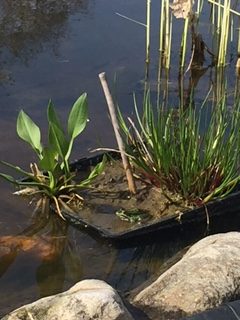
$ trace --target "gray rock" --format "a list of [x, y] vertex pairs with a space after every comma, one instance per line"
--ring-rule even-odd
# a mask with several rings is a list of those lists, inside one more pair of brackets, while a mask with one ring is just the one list
[[109, 285], [103, 281], [97, 280], [84, 280], [75, 285], [67, 291], [56, 295], [40, 299], [33, 303], [24, 306], [14, 311], [8, 315], [2, 318], [2, 320], [71, 320], [88, 320], [92, 319], [111, 320], [134, 320], [123, 304], [117, 292]]
[[156, 281], [136, 295], [133, 299], [133, 304], [141, 309], [152, 319], [159, 319], [164, 320], [179, 319], [183, 316], [192, 314], [212, 308], [216, 307], [227, 301], [235, 300], [240, 297], [240, 233], [236, 232], [223, 233], [207, 237], [198, 242], [190, 248], [181, 260], [160, 276]]

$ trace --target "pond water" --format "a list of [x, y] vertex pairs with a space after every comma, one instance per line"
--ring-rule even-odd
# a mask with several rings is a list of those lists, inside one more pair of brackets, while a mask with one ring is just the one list
[[[115, 145], [112, 129], [107, 115], [105, 102], [98, 79], [98, 74], [103, 71], [107, 73], [109, 81], [113, 85], [114, 74], [117, 74], [116, 89], [119, 104], [124, 114], [130, 114], [133, 108], [132, 97], [133, 90], [141, 97], [143, 90], [145, 47], [145, 32], [144, 27], [117, 16], [116, 12], [140, 21], [145, 21], [145, 0], [43, 0], [2, 0], [0, 4], [0, 114], [0, 159], [26, 167], [34, 159], [27, 145], [18, 140], [15, 130], [16, 117], [21, 107], [42, 127], [46, 138], [46, 108], [49, 97], [53, 100], [62, 118], [66, 119], [69, 108], [77, 97], [85, 90], [89, 96], [89, 115], [90, 121], [87, 128], [76, 144], [72, 158], [80, 158], [87, 155], [90, 148]], [[179, 230], [174, 233], [159, 235], [149, 241], [134, 242], [130, 241], [121, 246], [112, 244], [87, 234], [84, 230], [75, 229], [54, 218], [47, 220], [32, 216], [32, 211], [26, 202], [11, 195], [13, 188], [1, 180], [0, 185], [0, 236], [14, 236], [2, 240], [0, 248], [0, 317], [22, 304], [28, 303], [41, 297], [59, 292], [68, 288], [79, 280], [90, 278], [104, 279], [124, 294], [159, 272], [166, 260], [204, 235], [205, 229]], [[206, 94], [212, 76], [210, 68], [205, 72], [205, 78], [200, 80], [197, 88], [198, 96]], [[229, 229], [239, 229], [239, 218], [219, 222], [211, 232], [224, 231], [226, 223]], [[177, 77], [172, 77], [169, 82], [170, 102], [176, 101], [178, 96], [178, 86]], [[157, 49], [152, 54], [152, 62], [150, 69], [153, 91], [155, 78], [157, 71]], [[177, 74], [178, 54], [178, 42], [172, 49], [173, 60], [171, 72]], [[159, 1], [153, 0], [152, 24], [158, 26]], [[231, 63], [228, 72], [233, 74], [236, 51], [236, 44], [231, 44]], [[179, 41], [183, 23], [177, 20], [174, 24], [174, 33]], [[152, 49], [157, 48], [158, 34], [157, 29], [152, 34]], [[235, 77], [229, 77], [229, 88], [234, 89]], [[204, 30], [208, 29], [208, 24], [203, 23], [200, 27]], [[10, 243], [10, 248], [5, 246], [6, 242]]]

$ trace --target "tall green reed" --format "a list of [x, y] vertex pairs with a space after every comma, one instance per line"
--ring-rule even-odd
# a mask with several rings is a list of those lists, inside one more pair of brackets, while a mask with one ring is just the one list
[[231, 0], [224, 0], [224, 4], [223, 13], [221, 21], [220, 36], [219, 42], [218, 57], [218, 67], [223, 66], [226, 64], [226, 59], [227, 49], [229, 34], [230, 14], [230, 8]]
[[125, 137], [126, 149], [140, 175], [154, 185], [181, 195], [188, 203], [197, 205], [205, 203], [216, 197], [224, 197], [233, 189], [240, 180], [239, 170], [240, 136], [239, 128], [240, 124], [240, 104], [237, 100], [230, 112], [226, 107], [226, 100], [224, 99], [211, 110], [203, 104], [199, 111], [191, 107], [178, 109], [170, 108], [166, 109], [160, 108], [155, 110], [151, 104], [149, 93], [144, 102], [142, 115], [140, 115], [135, 100], [136, 121], [129, 120], [130, 126], [121, 118], [121, 123]]
[[180, 54], [180, 69], [183, 70], [185, 65], [186, 52], [187, 48], [187, 39], [188, 33], [189, 21], [189, 17], [187, 17], [184, 22], [184, 27], [182, 35], [181, 45]]
[[163, 0], [161, 4], [160, 20], [159, 29], [159, 51], [161, 58], [161, 64], [167, 69], [171, 68], [170, 67], [171, 48], [172, 30], [172, 16], [169, 5], [169, 0]]
[[146, 18], [146, 63], [149, 64], [150, 60], [150, 43], [151, 25], [151, 0], [147, 0]]
[[168, 88], [166, 88], [168, 85], [169, 73], [171, 58], [172, 31], [172, 15], [169, 4], [169, 0], [163, 0], [161, 3], [161, 7], [159, 21], [159, 57], [158, 64], [157, 87], [157, 104], [159, 107], [160, 101], [160, 97], [162, 77], [163, 73], [162, 71], [165, 70], [165, 77], [164, 81], [166, 85], [164, 89], [163, 88], [164, 94], [163, 100], [166, 101], [168, 93]]

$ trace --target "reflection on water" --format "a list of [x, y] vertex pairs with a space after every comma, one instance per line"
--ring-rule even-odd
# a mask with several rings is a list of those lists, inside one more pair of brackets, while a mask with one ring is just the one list
[[[65, 290], [78, 281], [87, 278], [96, 278], [105, 280], [112, 284], [115, 288], [125, 292], [135, 287], [160, 270], [161, 265], [166, 259], [191, 242], [187, 236], [183, 242], [176, 238], [172, 240], [162, 238], [150, 243], [129, 243], [123, 247], [117, 247], [112, 244], [90, 236], [67, 225], [53, 214], [48, 218], [37, 215], [32, 220], [31, 224], [16, 235], [4, 236], [0, 238], [0, 316], [22, 304], [44, 296], [54, 294]], [[21, 291], [21, 296], [14, 294]]]
[[[0, 316], [23, 304], [29, 303], [41, 297], [61, 292], [67, 289], [78, 281], [88, 278], [95, 278], [105, 280], [113, 286], [123, 294], [128, 295], [134, 289], [165, 271], [182, 256], [188, 246], [207, 235], [207, 224], [187, 226], [181, 226], [177, 228], [156, 233], [137, 239], [129, 239], [124, 242], [112, 243], [86, 233], [84, 229], [77, 229], [66, 224], [56, 216], [52, 215], [47, 218], [38, 215], [32, 218], [31, 224], [23, 228], [18, 234], [0, 237]], [[210, 222], [210, 232], [214, 233], [240, 229], [240, 213], [233, 212], [230, 216], [213, 218]]]
[[69, 15], [76, 11], [88, 14], [89, 0], [46, 0], [42, 1], [34, 0], [2, 0], [0, 3], [0, 64], [1, 68], [0, 77], [0, 82], [11, 81], [11, 74], [6, 71], [6, 64], [10, 63], [9, 58], [6, 61], [6, 55], [10, 53], [16, 58], [27, 64], [30, 59], [34, 58], [36, 54], [43, 51], [46, 44], [54, 51], [57, 51], [59, 40], [65, 36], [66, 32], [66, 25]]
[[[2, 315], [15, 305], [18, 305], [20, 301], [28, 300], [28, 294], [32, 294], [36, 297], [41, 297], [59, 292], [64, 290], [65, 278], [79, 279], [82, 275], [81, 264], [81, 258], [72, 253], [74, 249], [69, 241], [67, 236], [68, 226], [54, 215], [47, 218], [36, 215], [32, 220], [32, 224], [16, 235], [4, 236], [0, 237], [0, 276], [1, 290], [0, 295], [1, 299], [0, 308], [0, 315]], [[6, 298], [11, 290], [23, 292], [21, 298], [14, 297], [11, 301], [11, 305], [8, 306]], [[29, 271], [34, 273], [29, 277]], [[32, 286], [35, 280], [35, 287]], [[70, 276], [66, 275], [70, 272]]]

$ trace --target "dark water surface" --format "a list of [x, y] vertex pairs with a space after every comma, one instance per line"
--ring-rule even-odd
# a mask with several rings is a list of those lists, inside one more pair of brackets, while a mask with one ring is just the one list
[[[109, 81], [113, 83], [114, 74], [118, 73], [116, 89], [120, 105], [124, 113], [132, 113], [132, 91], [141, 96], [143, 90], [145, 43], [145, 31], [143, 27], [119, 17], [114, 13], [119, 12], [132, 18], [144, 22], [145, 18], [145, 1], [135, 0], [14, 0], [0, 0], [0, 11], [0, 159], [26, 167], [34, 159], [27, 145], [18, 140], [15, 131], [15, 125], [18, 112], [22, 107], [43, 129], [46, 138], [46, 108], [49, 97], [53, 100], [64, 120], [71, 105], [84, 90], [89, 94], [89, 125], [76, 144], [73, 159], [87, 155], [89, 148], [114, 145], [113, 133], [107, 115], [105, 102], [98, 80], [98, 72], [107, 71]], [[154, 242], [125, 243], [123, 247], [115, 246], [89, 235], [85, 232], [66, 225], [53, 219], [48, 221], [32, 218], [32, 211], [23, 200], [11, 195], [13, 188], [6, 183], [0, 180], [0, 236], [19, 235], [11, 240], [11, 249], [0, 246], [0, 316], [23, 304], [28, 303], [40, 297], [56, 293], [68, 288], [81, 279], [90, 278], [104, 279], [124, 293], [134, 288], [158, 272], [164, 262], [186, 246], [197, 240], [204, 234], [204, 230], [180, 231], [166, 235], [156, 237]], [[154, 26], [158, 25], [159, 1], [152, 1], [154, 7], [152, 19]], [[209, 70], [205, 79], [199, 86], [199, 91], [207, 92], [211, 75]], [[177, 98], [177, 79], [172, 79], [169, 85], [170, 91]], [[176, 22], [174, 29], [175, 36], [181, 33], [180, 22]], [[153, 31], [153, 46], [157, 47], [158, 33]], [[172, 70], [177, 72], [177, 59], [173, 57]], [[237, 217], [233, 222], [234, 230], [239, 228]], [[151, 65], [152, 73], [156, 72], [157, 62]], [[26, 240], [26, 236], [30, 236], [31, 242]], [[173, 46], [173, 56], [176, 50]]]

